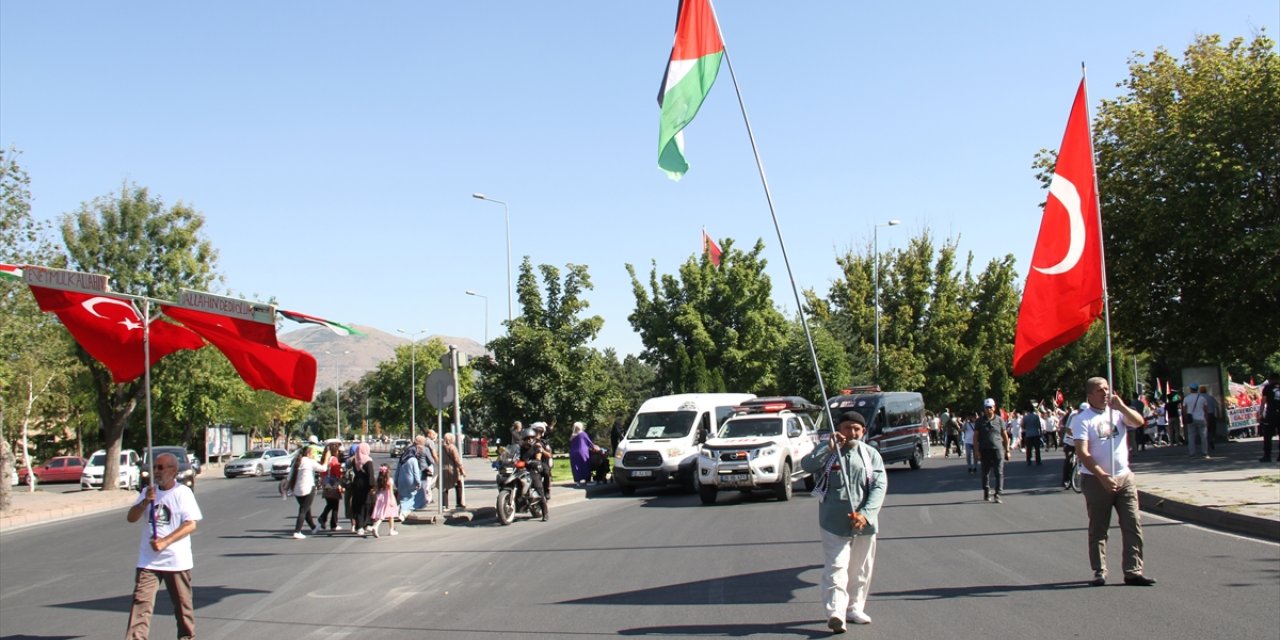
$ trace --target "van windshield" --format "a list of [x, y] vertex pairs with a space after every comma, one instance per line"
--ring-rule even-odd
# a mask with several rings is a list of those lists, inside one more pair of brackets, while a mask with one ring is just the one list
[[698, 415], [697, 411], [669, 411], [665, 412], [651, 412], [637, 414], [627, 434], [627, 439], [663, 439], [680, 438], [689, 434]]
[[726, 422], [718, 434], [718, 438], [726, 438], [768, 437], [780, 435], [782, 431], [783, 419], [776, 417], [774, 418], [740, 419]]
[[[852, 411], [856, 412], [862, 415], [866, 421], [866, 424], [871, 425], [875, 424], [873, 411], [877, 408], [875, 404], [867, 403], [862, 406], [854, 408], [832, 408], [831, 413], [834, 419], [838, 424], [841, 419], [841, 416], [846, 413]], [[827, 424], [827, 415], [824, 411], [820, 416], [818, 421], [816, 430], [821, 431], [833, 431], [832, 425]]]

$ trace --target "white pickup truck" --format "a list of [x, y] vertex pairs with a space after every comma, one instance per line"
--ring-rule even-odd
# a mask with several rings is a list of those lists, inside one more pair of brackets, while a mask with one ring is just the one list
[[803, 479], [806, 490], [813, 489], [813, 478], [800, 468], [799, 461], [816, 447], [818, 437], [811, 414], [822, 409], [799, 397], [776, 397], [751, 400], [737, 408], [737, 413], [723, 424], [718, 433], [701, 445], [698, 461], [698, 488], [701, 501], [704, 505], [714, 504], [719, 490], [736, 490], [746, 492], [763, 489], [771, 490], [780, 501], [790, 500], [794, 481]]

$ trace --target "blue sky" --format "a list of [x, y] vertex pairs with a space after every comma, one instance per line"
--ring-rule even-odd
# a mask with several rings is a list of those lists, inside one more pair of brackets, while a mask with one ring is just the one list
[[[342, 322], [484, 339], [484, 301], [465, 290], [488, 296], [489, 337], [500, 335], [507, 312], [506, 253], [502, 207], [471, 198], [474, 191], [509, 202], [513, 264], [588, 264], [594, 285], [589, 311], [606, 319], [596, 346], [636, 354], [642, 347], [626, 318], [635, 305], [625, 263], [647, 282], [651, 261], [668, 274], [699, 250], [700, 229], [748, 247], [763, 237], [777, 303], [792, 314], [794, 302], [727, 68], [686, 136], [690, 173], [677, 184], [657, 169], [658, 89], [672, 41], [676, 2], [584, 2], [51, 2], [1, 0], [0, 5], [0, 145], [21, 150], [38, 218], [52, 220], [132, 180], [171, 204], [181, 200], [205, 214], [207, 237], [219, 250], [225, 290]], [[838, 272], [834, 257], [871, 245], [873, 225], [895, 217], [903, 225], [879, 231], [882, 251], [899, 247], [926, 228], [974, 253], [978, 270], [993, 258], [1012, 252], [1022, 274], [1034, 246], [1044, 194], [1029, 167], [1037, 150], [1059, 145], [1083, 62], [1088, 65], [1091, 114], [1100, 99], [1116, 96], [1132, 53], [1163, 47], [1179, 55], [1199, 32], [1249, 38], [1262, 27], [1275, 39], [1280, 13], [1276, 0], [922, 3], [720, 1], [716, 9], [762, 156], [797, 282], [825, 294]]]

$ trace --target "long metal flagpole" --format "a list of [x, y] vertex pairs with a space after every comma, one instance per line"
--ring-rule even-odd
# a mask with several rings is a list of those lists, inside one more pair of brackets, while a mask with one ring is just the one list
[[728, 51], [727, 43], [724, 43], [724, 33], [719, 24], [718, 16], [712, 3], [708, 0], [708, 4], [724, 47], [724, 59], [728, 69], [752, 149], [764, 192], [778, 239], [789, 281], [804, 330], [816, 378], [822, 397], [824, 410], [830, 427], [834, 429], [835, 425], [821, 373], [811, 333], [794, 278], [779, 221], [768, 184], [762, 161]]
[[[1105, 339], [1107, 358], [1107, 375], [1109, 394], [1115, 394], [1114, 381], [1113, 355], [1110, 326], [1109, 301], [1105, 254], [1105, 245], [1103, 233], [1100, 198], [1100, 192], [1096, 168], [1097, 164], [1093, 145], [1087, 96], [1087, 73], [1085, 64], [1082, 60], [1081, 67], [1085, 96], [1084, 105], [1089, 154], [1094, 189], [1096, 220], [1098, 234], [1099, 254], [1104, 314]], [[1104, 404], [1113, 438], [1119, 438], [1113, 410], [1110, 407], [1110, 395]], [[1111, 455], [1111, 472], [1115, 473], [1116, 449], [1114, 444], [1110, 447]], [[1122, 421], [1121, 428], [1125, 428]]]
[[[145, 418], [147, 441], [146, 455], [149, 468], [148, 484], [150, 488], [155, 488], [155, 460], [153, 444], [152, 427], [150, 377], [150, 328], [152, 320], [150, 311], [151, 307], [151, 298], [143, 298], [143, 335]], [[157, 538], [157, 526], [155, 514], [156, 506], [154, 500], [150, 503], [149, 516], [153, 539]], [[106, 481], [104, 477], [104, 486]]]

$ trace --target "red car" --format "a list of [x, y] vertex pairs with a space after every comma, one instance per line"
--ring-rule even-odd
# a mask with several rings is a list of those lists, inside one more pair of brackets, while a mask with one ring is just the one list
[[[35, 476], [37, 483], [74, 482], [80, 482], [82, 472], [86, 463], [85, 459], [75, 456], [60, 456], [51, 459], [31, 470]], [[19, 469], [19, 485], [25, 485], [27, 481], [27, 471], [24, 467]]]

